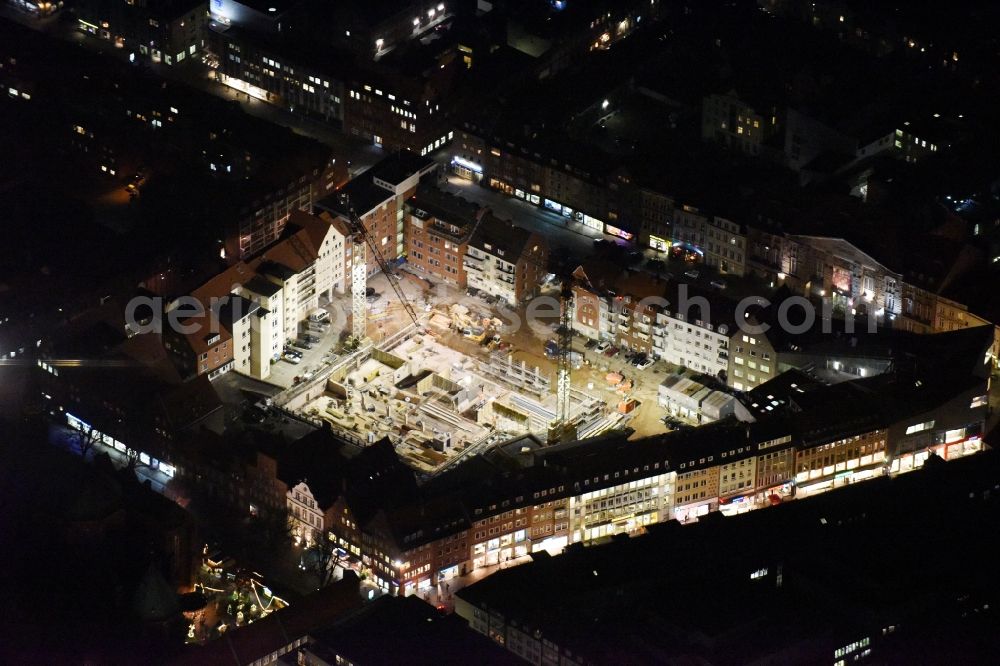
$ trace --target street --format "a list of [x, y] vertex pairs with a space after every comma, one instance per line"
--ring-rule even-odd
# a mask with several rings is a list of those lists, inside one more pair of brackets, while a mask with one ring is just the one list
[[[383, 149], [344, 134], [336, 127], [318, 120], [314, 120], [251, 97], [226, 86], [214, 79], [214, 71], [202, 62], [204, 51], [180, 64], [171, 66], [138, 60], [135, 66], [147, 69], [164, 78], [185, 84], [214, 96], [239, 103], [242, 109], [250, 115], [290, 129], [296, 133], [313, 139], [332, 148], [337, 159], [346, 160], [352, 175], [373, 165], [385, 155]], [[0, 15], [11, 20], [60, 40], [77, 43], [92, 52], [105, 54], [127, 62], [130, 52], [125, 49], [116, 49], [110, 42], [85, 34], [78, 29], [75, 19], [71, 21], [58, 14], [40, 19], [33, 17], [5, 3], [0, 6]]]
[[448, 164], [450, 152], [446, 150], [435, 156], [443, 173], [448, 176], [438, 185], [441, 189], [484, 207], [489, 207], [498, 217], [510, 219], [518, 226], [536, 232], [545, 237], [549, 245], [550, 256], [564, 254], [581, 260], [593, 253], [593, 240], [604, 238], [603, 234], [558, 214], [450, 174]]

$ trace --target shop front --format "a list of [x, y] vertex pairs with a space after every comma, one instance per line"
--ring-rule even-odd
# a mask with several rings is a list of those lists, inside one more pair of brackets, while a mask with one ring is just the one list
[[649, 246], [650, 248], [660, 252], [668, 252], [671, 247], [671, 242], [668, 240], [658, 236], [650, 234], [649, 239]]
[[674, 519], [682, 523], [695, 521], [700, 517], [707, 515], [711, 510], [711, 501], [700, 503], [694, 503], [682, 506], [678, 506], [674, 508]]
[[514, 195], [514, 189], [512, 186], [505, 182], [495, 178], [489, 178], [489, 184], [491, 188], [498, 190], [508, 195]]
[[617, 237], [630, 242], [634, 239], [634, 234], [630, 232], [609, 224], [605, 224], [605, 233], [609, 235]]
[[673, 242], [670, 249], [671, 257], [683, 260], [689, 263], [700, 263], [704, 261], [704, 252], [696, 246], [685, 242]]
[[456, 155], [452, 157], [451, 165], [453, 173], [462, 178], [473, 182], [478, 183], [482, 180], [483, 172], [482, 166], [472, 161]]
[[730, 516], [746, 513], [754, 508], [752, 498], [744, 495], [720, 498], [719, 505], [719, 510], [723, 515]]
[[604, 222], [596, 218], [590, 216], [586, 214], [584, 214], [581, 221], [584, 226], [595, 231], [603, 232], [604, 226]]

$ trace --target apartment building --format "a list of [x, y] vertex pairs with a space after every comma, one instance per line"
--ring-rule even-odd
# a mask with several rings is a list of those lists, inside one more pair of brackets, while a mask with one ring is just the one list
[[501, 299], [511, 305], [518, 305], [537, 293], [543, 277], [547, 273], [548, 245], [541, 235], [518, 227], [487, 212], [468, 242], [463, 262], [469, 287]]
[[750, 105], [740, 99], [734, 89], [726, 93], [709, 95], [702, 102], [702, 139], [714, 142], [731, 149], [755, 156], [760, 154], [762, 145], [778, 126], [777, 112], [775, 108], [757, 111]]
[[639, 186], [638, 191], [639, 205], [638, 242], [639, 246], [644, 248], [648, 247], [661, 252], [668, 252], [672, 246], [672, 239], [675, 202], [673, 197], [654, 188]]
[[[406, 254], [405, 223], [406, 201], [413, 196], [422, 178], [435, 171], [436, 163], [426, 158], [402, 152], [386, 158], [354, 178], [336, 193], [317, 202], [315, 208], [319, 214], [326, 213], [333, 219], [339, 218], [349, 229], [353, 218], [361, 221], [385, 261], [391, 263], [396, 262]], [[373, 275], [380, 270], [378, 261], [371, 249], [366, 246], [368, 275]]]
[[[127, 333], [124, 314], [125, 301], [109, 300], [100, 306], [89, 309], [53, 330], [37, 349], [31, 384], [39, 391], [31, 397], [57, 422], [75, 431], [91, 445], [93, 453], [109, 452], [160, 472], [166, 478], [173, 478], [177, 471], [175, 445], [198, 432], [222, 430], [224, 423], [224, 409], [218, 395], [206, 376], [187, 382], [165, 357], [160, 335], [155, 330], [136, 336]], [[66, 358], [87, 358], [93, 362], [68, 365], [57, 361]]]
[[674, 209], [672, 233], [673, 245], [681, 247], [695, 253], [706, 265], [715, 269], [720, 273], [741, 276], [746, 273], [746, 257], [747, 237], [746, 230], [740, 225], [724, 218], [705, 213], [692, 206], [684, 205]]
[[573, 326], [578, 333], [592, 340], [615, 340], [614, 330], [615, 324], [609, 300], [616, 292], [616, 283], [621, 273], [620, 266], [598, 259], [591, 259], [576, 268], [573, 273], [571, 287], [573, 294]]
[[729, 346], [729, 356], [728, 375], [731, 386], [738, 390], [749, 390], [772, 379], [779, 374], [777, 363], [778, 355], [771, 342], [766, 334], [749, 334], [738, 330], [734, 335]]
[[459, 288], [465, 288], [467, 280], [464, 258], [467, 252], [469, 238], [478, 223], [489, 212], [461, 198], [446, 193], [429, 185], [421, 185], [416, 192], [406, 203], [406, 224], [404, 234], [406, 241], [406, 257], [408, 266], [438, 281]]
[[[733, 321], [734, 311], [732, 304], [719, 300], [705, 312], [696, 303], [687, 308], [682, 297], [678, 296], [670, 301], [678, 305], [661, 309], [656, 314], [656, 324], [653, 330], [653, 354], [664, 360], [710, 376], [733, 385], [728, 373], [731, 338], [737, 330]], [[695, 296], [692, 300], [705, 296]]]
[[[332, 124], [342, 123], [344, 115], [344, 77], [343, 56], [324, 48], [313, 48], [308, 41], [286, 39], [268, 27], [264, 32], [221, 22], [214, 23], [209, 34], [213, 48], [219, 59], [215, 75], [218, 81], [231, 88], [273, 105]], [[230, 2], [230, 6], [246, 7]]]
[[561, 215], [586, 227], [626, 241], [635, 241], [637, 229], [623, 217], [624, 198], [631, 185], [630, 175], [611, 156], [599, 154], [594, 149], [557, 151], [556, 147], [567, 143], [540, 140], [536, 146], [533, 142], [501, 137], [467, 122], [458, 127], [453, 149], [452, 170], [455, 174]]
[[430, 78], [425, 81], [421, 77], [405, 76], [385, 67], [377, 68], [367, 66], [353, 73], [344, 84], [344, 133], [369, 141], [374, 145], [395, 150], [401, 149], [424, 156], [442, 147], [453, 139], [453, 131], [442, 110], [442, 103], [447, 104], [443, 92], [447, 91], [453, 70], [461, 66], [461, 61], [452, 52], [429, 64], [425, 71], [430, 72]]
[[668, 295], [668, 286], [665, 280], [647, 273], [627, 271], [619, 274], [614, 286], [615, 296], [607, 301], [608, 305], [609, 332], [613, 332], [616, 343], [622, 348], [654, 354], [655, 341], [653, 337], [657, 331], [657, 314], [667, 307], [668, 301], [662, 297]]
[[159, 64], [175, 65], [203, 51], [205, 46], [208, 17], [204, 3], [197, 0], [155, 0], [143, 2], [116, 2], [112, 0], [85, 0], [75, 5], [78, 27], [81, 32], [109, 42], [117, 49], [122, 49], [131, 54], [131, 59], [139, 58]]
[[[282, 239], [248, 261], [240, 261], [193, 292], [191, 296], [200, 306], [202, 315], [189, 316], [179, 320], [183, 327], [165, 326], [164, 344], [185, 377], [207, 374], [211, 380], [232, 369], [262, 379], [270, 376], [270, 366], [280, 358], [285, 343], [297, 337], [298, 324], [320, 305], [332, 299], [334, 293], [343, 293], [350, 242], [342, 221], [326, 216], [314, 216], [296, 210], [291, 216]], [[189, 313], [188, 306], [176, 302], [167, 307], [167, 316]]]
[[883, 154], [887, 154], [907, 162], [913, 162], [930, 155], [942, 148], [942, 139], [935, 137], [939, 134], [927, 128], [918, 129], [909, 122], [904, 122], [900, 125], [888, 128], [873, 128], [867, 132], [860, 135], [856, 158], [860, 159]]
[[668, 281], [646, 273], [624, 270], [602, 261], [590, 261], [578, 267], [573, 274], [574, 313], [573, 322], [575, 330], [592, 339], [608, 340], [621, 347], [646, 353], [674, 364], [726, 381], [728, 376], [730, 338], [736, 329], [734, 322], [734, 305], [713, 294], [702, 294], [686, 285]]

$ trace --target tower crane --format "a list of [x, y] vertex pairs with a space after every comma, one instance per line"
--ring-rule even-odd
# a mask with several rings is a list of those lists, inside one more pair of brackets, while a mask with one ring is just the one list
[[371, 251], [376, 261], [414, 325], [419, 330], [420, 324], [418, 315], [402, 289], [394, 273], [390, 269], [376, 242], [364, 225], [351, 204], [349, 194], [341, 194], [341, 200], [348, 213], [349, 226], [352, 233], [352, 251], [351, 280], [352, 302], [352, 330], [353, 338], [359, 345], [364, 339], [367, 332], [367, 258], [366, 247]]
[[[556, 413], [548, 428], [547, 439], [550, 444], [570, 441], [576, 437], [576, 430], [571, 421], [572, 350], [573, 328], [573, 297], [572, 286], [575, 279], [570, 275], [562, 275], [561, 280], [559, 325], [557, 331], [557, 342], [558, 346], [556, 388]], [[548, 267], [543, 265], [534, 258], [527, 258], [527, 261], [533, 264], [544, 273], [548, 271]], [[482, 219], [477, 222], [477, 228]]]
[[550, 443], [559, 443], [575, 439], [576, 430], [571, 421], [571, 403], [570, 398], [572, 361], [571, 363], [573, 328], [572, 313], [573, 299], [571, 278], [567, 276], [561, 280], [560, 303], [560, 315], [558, 332], [557, 393], [556, 416], [549, 428], [548, 438]]

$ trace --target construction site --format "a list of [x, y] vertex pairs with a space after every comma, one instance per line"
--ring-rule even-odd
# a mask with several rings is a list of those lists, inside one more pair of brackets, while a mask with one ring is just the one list
[[[549, 359], [527, 358], [501, 339], [502, 322], [487, 311], [453, 302], [435, 304], [406, 294], [398, 278], [401, 273], [386, 264], [362, 224], [356, 220], [350, 298], [351, 334], [345, 345], [350, 352], [287, 391], [275, 401], [278, 406], [319, 426], [329, 427], [359, 446], [366, 446], [388, 436], [400, 454], [416, 471], [432, 477], [466, 456], [476, 454], [497, 443], [529, 433], [550, 442], [589, 437], [621, 425], [628, 410], [609, 408], [606, 398], [594, 392], [595, 381], [573, 385], [570, 374], [581, 355], [572, 351], [572, 337], [565, 300], [561, 318], [551, 323], [559, 338]], [[372, 279], [386, 282], [396, 297], [391, 308], [399, 321], [387, 322], [384, 315], [374, 316], [365, 296], [370, 290], [365, 264], [367, 252], [373, 252], [382, 271]]]
[[[374, 347], [324, 380], [321, 392], [317, 386], [304, 400], [296, 401], [300, 413], [366, 444], [388, 436], [396, 445], [398, 452], [417, 470], [430, 475], [465, 454], [475, 453], [496, 442], [527, 433], [545, 434], [556, 419], [556, 408], [551, 379], [537, 368], [514, 360], [511, 355], [495, 352], [484, 361], [445, 346], [430, 332], [415, 332], [388, 348]], [[581, 435], [598, 432], [609, 424], [602, 401], [581, 391], [572, 390], [570, 418]]]

